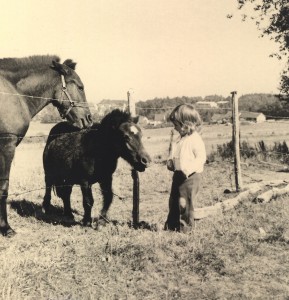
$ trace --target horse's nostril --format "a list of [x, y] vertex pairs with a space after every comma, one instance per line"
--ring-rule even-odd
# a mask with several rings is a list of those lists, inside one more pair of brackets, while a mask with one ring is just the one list
[[88, 123], [92, 123], [92, 117], [89, 113], [87, 116], [87, 119]]

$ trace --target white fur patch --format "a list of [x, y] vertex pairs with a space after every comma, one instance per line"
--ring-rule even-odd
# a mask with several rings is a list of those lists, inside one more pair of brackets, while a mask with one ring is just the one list
[[130, 129], [131, 132], [135, 134], [137, 134], [139, 131], [137, 127], [135, 126], [131, 126]]

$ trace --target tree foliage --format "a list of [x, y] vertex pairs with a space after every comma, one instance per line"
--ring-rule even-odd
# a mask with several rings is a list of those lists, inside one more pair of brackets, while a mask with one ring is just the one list
[[289, 1], [288, 0], [237, 0], [240, 10], [246, 12], [243, 16], [244, 20], [249, 16], [247, 12], [246, 8], [251, 7], [250, 18], [254, 20], [258, 28], [262, 32], [262, 36], [266, 35], [279, 44], [279, 52], [272, 55], [280, 59], [286, 59], [286, 67], [282, 72], [280, 86], [280, 92], [285, 95], [289, 96], [289, 73], [288, 71], [289, 63]]

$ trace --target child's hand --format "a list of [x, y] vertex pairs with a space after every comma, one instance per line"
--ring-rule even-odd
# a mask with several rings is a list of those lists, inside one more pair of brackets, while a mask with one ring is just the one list
[[174, 171], [175, 170], [173, 160], [171, 159], [170, 158], [167, 162], [167, 169], [171, 171]]

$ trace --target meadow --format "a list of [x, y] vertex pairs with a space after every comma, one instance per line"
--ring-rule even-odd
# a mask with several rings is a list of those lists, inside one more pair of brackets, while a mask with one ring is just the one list
[[[113, 183], [114, 201], [109, 212], [110, 223], [97, 229], [83, 227], [79, 224], [69, 226], [62, 217], [62, 201], [53, 195], [54, 215], [48, 218], [41, 211], [44, 182], [42, 155], [45, 143], [41, 136], [48, 134], [51, 125], [32, 123], [25, 142], [18, 147], [11, 172], [10, 190], [8, 211], [10, 224], [18, 233], [11, 240], [0, 236], [0, 298], [5, 299], [289, 299], [289, 196], [283, 196], [265, 204], [256, 204], [252, 196], [234, 209], [219, 215], [197, 221], [194, 232], [187, 234], [163, 231], [163, 227], [168, 211], [168, 201], [172, 173], [167, 170], [165, 164], [168, 153], [171, 128], [150, 129], [144, 130], [143, 141], [153, 160], [152, 164], [144, 173], [140, 173], [140, 220], [152, 226], [136, 230], [131, 228], [132, 212], [132, 182], [130, 166], [120, 159]], [[203, 175], [203, 181], [196, 207], [204, 207], [234, 197], [237, 193], [225, 194], [224, 189], [234, 190], [233, 166], [231, 162], [219, 160], [206, 165]], [[241, 139], [254, 143], [261, 140], [271, 143], [289, 140], [289, 122], [268, 122], [261, 124], [241, 125]], [[288, 174], [278, 166], [269, 166], [248, 161], [242, 167], [244, 185], [263, 180], [283, 179], [288, 181]], [[202, 133], [209, 154], [217, 145], [230, 141], [232, 128], [224, 125], [204, 125]], [[81, 194], [79, 187], [73, 187], [72, 206], [76, 221], [80, 221], [83, 213]], [[97, 217], [102, 201], [97, 183], [93, 189], [95, 201], [92, 214]]]

